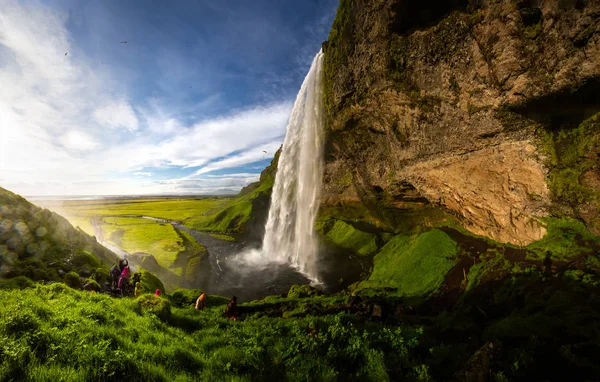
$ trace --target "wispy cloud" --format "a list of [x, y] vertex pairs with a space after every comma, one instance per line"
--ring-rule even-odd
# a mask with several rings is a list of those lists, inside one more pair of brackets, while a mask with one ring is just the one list
[[[171, 46], [170, 41], [198, 32], [179, 22], [184, 10], [179, 9], [170, 30], [150, 29], [148, 39], [160, 40], [159, 49], [141, 43], [146, 36], [130, 26], [134, 22], [98, 3], [77, 9], [91, 10], [93, 18], [87, 20], [84, 13], [75, 15], [69, 8], [54, 7], [36, 2], [19, 2], [15, 0], [0, 0], [0, 170], [2, 186], [24, 194], [95, 194], [189, 192], [232, 192], [257, 179], [262, 168], [256, 164], [271, 158], [282, 143], [299, 73], [273, 70], [281, 65], [278, 59], [290, 45], [294, 48], [287, 55], [312, 56], [316, 51], [296, 42], [291, 29], [279, 28], [284, 22], [277, 10], [269, 10], [268, 17], [280, 24], [265, 25], [260, 12], [249, 11], [248, 17], [213, 4], [197, 11], [200, 15], [210, 7], [224, 24], [219, 30], [224, 33], [211, 42], [207, 36], [190, 39], [191, 47]], [[120, 44], [116, 34], [125, 34], [130, 42], [127, 46]], [[239, 46], [226, 44], [236, 39], [253, 43]], [[214, 173], [234, 168], [237, 173], [228, 175]], [[261, 7], [272, 9], [266, 1]], [[83, 41], [82, 33], [90, 35]], [[237, 6], [248, 7], [243, 1]]]

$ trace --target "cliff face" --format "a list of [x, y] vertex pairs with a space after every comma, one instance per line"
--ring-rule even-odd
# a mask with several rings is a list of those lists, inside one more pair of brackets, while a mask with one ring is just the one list
[[600, 173], [597, 168], [598, 119], [592, 117], [600, 111], [600, 3], [596, 1], [572, 0], [548, 1], [522, 0], [436, 1], [426, 5], [416, 0], [342, 0], [325, 49], [325, 102], [328, 114], [325, 175], [322, 206], [363, 204], [372, 210], [396, 210], [400, 215], [406, 206], [400, 202], [405, 198], [423, 200], [456, 216], [468, 230], [498, 241], [522, 245], [541, 239], [546, 231], [540, 219], [552, 215], [581, 218], [592, 232], [600, 233], [598, 199]]

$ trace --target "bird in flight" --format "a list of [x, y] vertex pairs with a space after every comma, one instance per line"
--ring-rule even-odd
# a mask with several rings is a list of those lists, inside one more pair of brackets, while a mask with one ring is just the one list
[[67, 56], [68, 52], [65, 52], [65, 56]]
[[119, 43], [123, 44], [127, 44], [129, 42], [127, 41], [122, 41]]
[[264, 53], [264, 50], [262, 49], [258, 50], [261, 52], [259, 53]]

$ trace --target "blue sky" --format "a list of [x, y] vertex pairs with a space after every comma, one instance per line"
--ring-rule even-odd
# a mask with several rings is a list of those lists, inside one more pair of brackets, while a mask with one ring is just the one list
[[276, 0], [170, 1], [164, 0], [116, 1], [27, 1], [0, 0], [0, 124], [0, 186], [27, 195], [81, 195], [233, 192], [256, 179], [283, 141], [287, 119], [297, 92], [322, 41], [326, 40], [338, 0]]

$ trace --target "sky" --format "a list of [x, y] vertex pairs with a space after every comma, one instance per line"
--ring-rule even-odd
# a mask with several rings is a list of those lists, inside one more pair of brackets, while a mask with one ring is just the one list
[[232, 193], [257, 179], [283, 141], [286, 125], [295, 97], [315, 55], [328, 35], [339, 0], [112, 0], [94, 1], [64, 0], [30, 1], [0, 0], [0, 186], [25, 196], [46, 195], [214, 194]]

